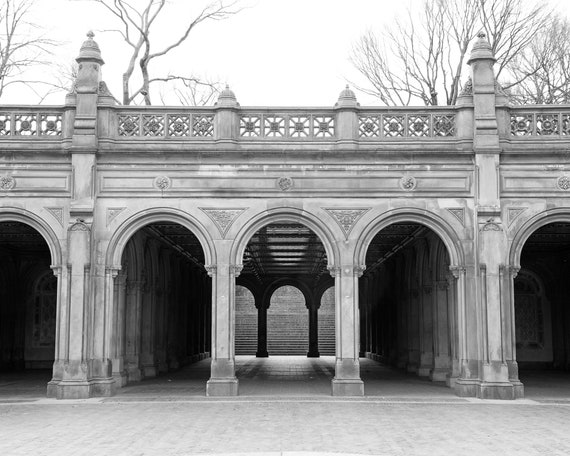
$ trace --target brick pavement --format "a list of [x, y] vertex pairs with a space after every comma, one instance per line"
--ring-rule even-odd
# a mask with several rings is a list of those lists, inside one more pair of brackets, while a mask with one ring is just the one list
[[[207, 361], [190, 369], [125, 388], [114, 398], [97, 398], [79, 401], [59, 401], [37, 397], [5, 394], [6, 382], [0, 384], [0, 456], [36, 455], [132, 455], [157, 456], [207, 454], [270, 453], [275, 456], [289, 452], [369, 454], [398, 456], [466, 454], [489, 455], [570, 455], [570, 396], [565, 394], [569, 377], [561, 375], [551, 393], [519, 401], [485, 401], [454, 397], [448, 388], [364, 362], [363, 369], [381, 376], [385, 394], [355, 399], [332, 398], [319, 389], [328, 385], [330, 362], [274, 360], [275, 371], [270, 360], [258, 364], [244, 358], [238, 366], [238, 374], [252, 394], [233, 399], [205, 398], [202, 391], [192, 389], [193, 383], [200, 384], [207, 375]], [[315, 393], [302, 397], [304, 391], [300, 384], [312, 382], [306, 377], [314, 375]], [[266, 394], [280, 389], [281, 395], [273, 397]], [[532, 382], [539, 384], [540, 376], [536, 374]], [[274, 382], [281, 385], [266, 386]]]

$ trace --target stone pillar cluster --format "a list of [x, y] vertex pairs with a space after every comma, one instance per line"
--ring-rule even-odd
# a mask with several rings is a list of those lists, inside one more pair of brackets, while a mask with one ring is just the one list
[[366, 357], [399, 367], [417, 375], [427, 377], [434, 381], [445, 381], [452, 386], [458, 374], [453, 368], [457, 363], [453, 337], [456, 323], [449, 311], [457, 306], [451, 289], [456, 285], [449, 269], [449, 259], [444, 245], [434, 232], [430, 232], [404, 248], [383, 263], [369, 265], [360, 281], [360, 309], [364, 326], [361, 332], [361, 351]]
[[115, 328], [114, 351], [112, 355], [113, 377], [120, 387], [127, 383], [158, 375], [210, 356], [210, 323], [211, 281], [203, 268], [144, 233], [138, 231], [126, 245], [121, 271], [115, 279], [114, 293], [115, 311]]

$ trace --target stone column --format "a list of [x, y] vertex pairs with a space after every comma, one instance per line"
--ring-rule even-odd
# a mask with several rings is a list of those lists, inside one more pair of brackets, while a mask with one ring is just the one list
[[318, 347], [319, 343], [318, 338], [318, 306], [315, 302], [307, 303], [309, 322], [309, 349], [306, 357], [320, 357], [319, 349]]
[[113, 332], [111, 340], [111, 351], [112, 375], [115, 380], [117, 386], [120, 387], [127, 385], [127, 372], [125, 362], [125, 329], [126, 324], [125, 319], [126, 288], [127, 276], [123, 271], [108, 271], [110, 276], [106, 279], [113, 281], [113, 311], [110, 324], [113, 328]]
[[503, 327], [508, 341], [505, 348], [506, 361], [509, 375], [509, 381], [513, 384], [518, 398], [524, 396], [524, 387], [522, 383], [519, 379], [518, 370], [518, 365], [516, 359], [516, 340], [515, 311], [514, 280], [521, 268], [512, 266], [508, 267], [500, 268], [501, 279], [506, 296], [502, 297], [505, 304], [504, 319], [504, 323]]
[[446, 381], [450, 368], [449, 337], [448, 312], [448, 284], [447, 280], [440, 280], [435, 282], [433, 308], [433, 343], [434, 351], [433, 366], [430, 372], [430, 379], [433, 381]]
[[420, 364], [418, 368], [418, 376], [429, 376], [432, 369], [434, 356], [433, 349], [434, 340], [433, 339], [433, 302], [433, 294], [434, 292], [432, 284], [423, 284], [420, 290], [420, 294], [419, 298], [420, 302]]
[[257, 297], [259, 296], [254, 296], [255, 302], [256, 307], [258, 311], [257, 340], [257, 346], [256, 357], [268, 357], [269, 355], [267, 349], [267, 316], [268, 302], [264, 302], [262, 298]]
[[362, 396], [364, 392], [364, 385], [360, 377], [360, 371], [358, 354], [359, 350], [359, 319], [358, 296], [358, 279], [362, 274], [364, 267], [356, 267], [352, 264], [347, 263], [340, 267], [334, 267], [330, 268], [331, 273], [335, 279], [335, 300], [336, 326], [335, 330], [336, 340], [336, 355], [335, 376], [332, 381], [332, 394], [336, 396]]
[[211, 376], [207, 383], [207, 396], [236, 396], [238, 392], [238, 381], [235, 375], [234, 330], [235, 320], [235, 280], [242, 268], [228, 264], [219, 264], [215, 266], [206, 266], [208, 273], [212, 278], [212, 353]]
[[[475, 286], [477, 299], [475, 304], [478, 340], [477, 354], [470, 362], [478, 361], [478, 366], [469, 369], [471, 378], [469, 388], [463, 389], [464, 381], [463, 376], [456, 384], [460, 394], [477, 396], [483, 398], [512, 399], [522, 396], [522, 384], [515, 384], [510, 381], [507, 360], [507, 350], [511, 343], [508, 327], [510, 322], [505, 322], [505, 310], [509, 308], [506, 302], [508, 295], [504, 289], [504, 267], [508, 243], [502, 222], [499, 180], [500, 147], [496, 108], [496, 83], [493, 71], [495, 59], [490, 45], [484, 33], [480, 33], [474, 45], [468, 62], [472, 70], [472, 76], [474, 115], [474, 145], [475, 161], [477, 172], [475, 228], [476, 243]], [[478, 371], [476, 384], [473, 373], [476, 368]]]
[[138, 381], [142, 380], [142, 373], [140, 367], [141, 329], [142, 282], [137, 280], [127, 280], [126, 289], [126, 308], [125, 312], [126, 318], [125, 336], [126, 340], [125, 355], [126, 363], [127, 377], [129, 382]]
[[369, 298], [368, 294], [369, 280], [369, 275], [364, 275], [359, 282], [359, 295], [360, 317], [360, 342], [359, 357], [364, 357], [368, 356], [368, 336], [367, 338], [368, 330], [368, 306]]
[[[156, 377], [157, 373], [157, 366], [155, 356], [155, 315], [156, 311], [155, 294], [155, 284], [153, 275], [151, 273], [143, 280], [141, 314], [141, 344], [140, 359], [142, 374], [144, 378], [151, 377]], [[146, 266], [153, 267], [150, 264]]]
[[63, 303], [64, 313], [68, 322], [65, 328], [67, 341], [64, 347], [63, 353], [59, 353], [60, 359], [57, 366], [60, 376], [57, 382], [53, 382], [48, 388], [48, 396], [54, 394], [59, 399], [74, 399], [87, 398], [91, 396], [91, 387], [89, 365], [87, 361], [89, 336], [87, 319], [89, 308], [89, 298], [87, 294], [90, 269], [90, 244], [91, 233], [90, 229], [84, 222], [76, 222], [68, 229], [68, 260], [66, 268], [69, 280], [67, 302]]
[[458, 332], [458, 310], [459, 302], [457, 292], [457, 286], [456, 279], [453, 274], [449, 273], [447, 277], [447, 295], [448, 317], [449, 349], [451, 366], [451, 370], [446, 377], [446, 385], [453, 388], [457, 379], [460, 375], [459, 343]]

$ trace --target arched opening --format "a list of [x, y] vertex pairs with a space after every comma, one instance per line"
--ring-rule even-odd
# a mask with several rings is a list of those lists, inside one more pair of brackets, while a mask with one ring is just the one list
[[211, 340], [211, 280], [205, 269], [205, 255], [201, 243], [194, 233], [181, 224], [169, 221], [154, 221], [135, 231], [126, 242], [121, 258], [121, 268], [115, 280], [114, 297], [116, 313], [116, 333], [113, 364], [113, 375], [121, 386], [167, 372], [209, 357]]
[[242, 355], [247, 355], [251, 356], [256, 354], [257, 348], [257, 333], [258, 311], [256, 307], [255, 299], [253, 293], [246, 287], [238, 284], [236, 287], [235, 312], [235, 354], [239, 356]]
[[458, 374], [458, 369], [455, 312], [454, 278], [450, 274], [450, 256], [442, 239], [429, 227], [417, 222], [398, 222], [384, 227], [374, 235], [366, 252], [366, 268], [359, 282], [359, 300], [361, 320], [360, 355], [381, 363], [381, 367], [364, 363], [363, 374], [369, 393], [373, 393], [372, 381], [375, 375], [379, 378], [395, 377], [395, 369], [429, 379], [435, 382], [446, 382], [451, 386]]
[[275, 355], [305, 356], [309, 348], [309, 324], [307, 310], [307, 304], [301, 291], [293, 286], [286, 285], [275, 290], [271, 296], [269, 308], [267, 314], [267, 338], [268, 354]]
[[52, 263], [50, 248], [41, 233], [28, 224], [18, 221], [0, 221], [0, 256], [2, 260], [0, 264], [0, 372], [3, 377], [8, 376], [32, 378], [38, 383], [44, 385], [51, 379], [51, 370], [55, 357], [55, 348], [57, 313], [57, 279], [50, 267]]
[[[250, 238], [244, 250], [243, 259], [243, 269], [238, 279], [238, 284], [242, 281], [255, 284], [255, 297], [257, 316], [257, 359], [238, 359], [237, 375], [240, 379], [240, 394], [248, 394], [248, 373], [253, 372], [268, 379], [293, 380], [316, 380], [325, 391], [330, 388], [330, 374], [334, 369], [334, 360], [319, 359], [319, 308], [322, 291], [328, 288], [335, 282], [327, 270], [328, 262], [326, 250], [318, 235], [310, 227], [298, 222], [281, 221], [267, 224], [257, 229]], [[236, 325], [241, 317], [239, 313], [238, 292], [236, 296]], [[315, 367], [318, 362], [332, 364], [322, 369]], [[236, 327], [236, 347], [240, 346], [237, 333]], [[334, 323], [332, 331], [334, 341]]]
[[514, 294], [516, 357], [521, 381], [525, 384], [526, 394], [532, 396], [533, 387], [549, 384], [552, 390], [563, 388], [570, 393], [570, 378], [568, 374], [570, 370], [570, 303], [568, 299], [570, 289], [570, 222], [558, 221], [544, 225], [532, 232], [522, 247], [520, 262], [520, 269], [514, 280]]
[[318, 319], [319, 317], [318, 333], [319, 349], [321, 356], [335, 356], [335, 288], [333, 286], [326, 289], [326, 291], [321, 295]]

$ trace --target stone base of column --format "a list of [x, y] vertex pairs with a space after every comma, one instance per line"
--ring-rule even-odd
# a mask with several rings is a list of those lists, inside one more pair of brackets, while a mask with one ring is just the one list
[[408, 362], [407, 366], [406, 364], [406, 370], [408, 373], [412, 373], [416, 374], [419, 372], [419, 368], [417, 364], [411, 362]]
[[142, 373], [139, 367], [137, 366], [131, 365], [127, 365], [127, 378], [128, 382], [138, 382], [142, 380]]
[[264, 358], [269, 357], [267, 350], [257, 350], [256, 354], [255, 356], [259, 358]]
[[307, 352], [307, 357], [313, 358], [317, 358], [320, 357], [320, 352], [317, 350], [309, 350], [308, 354]]
[[449, 373], [449, 369], [443, 368], [435, 368], [430, 370], [429, 377], [431, 381], [438, 382], [442, 382], [446, 381]]
[[364, 396], [364, 384], [362, 380], [354, 379], [338, 379], [334, 378], [331, 382], [332, 388], [332, 396]]
[[476, 380], [458, 378], [455, 382], [454, 388], [456, 396], [463, 397], [478, 397], [478, 393], [479, 389], [480, 381]]
[[417, 374], [422, 377], [425, 377], [429, 376], [432, 369], [433, 361], [433, 356], [430, 354], [425, 353], [421, 353], [420, 356], [420, 361]]
[[481, 399], [493, 399], [510, 400], [519, 399], [524, 397], [524, 388], [522, 384], [518, 385], [515, 385], [510, 382], [481, 382], [478, 392], [477, 397]]
[[127, 385], [128, 379], [127, 373], [125, 369], [124, 371], [120, 372], [113, 372], [113, 378], [115, 382], [116, 386], [116, 387], [121, 388]]
[[55, 390], [55, 398], [60, 399], [86, 399], [92, 397], [91, 383], [88, 381], [84, 381], [62, 380], [56, 385]]
[[457, 381], [457, 376], [453, 376], [452, 374], [448, 373], [445, 380], [446, 386], [451, 387], [449, 388], [454, 388]]
[[142, 374], [143, 378], [149, 378], [156, 377], [158, 374], [157, 370], [157, 366], [153, 365], [143, 365], [142, 368]]
[[115, 395], [117, 386], [114, 378], [110, 378], [102, 379], [96, 379], [91, 381], [91, 392], [90, 390], [91, 397], [109, 397]]
[[238, 396], [238, 378], [228, 379], [225, 378], [221, 379], [212, 378], [207, 382], [206, 395], [211, 397], [222, 396]]
[[335, 366], [335, 376], [331, 383], [333, 396], [364, 396], [364, 385], [360, 377], [359, 359], [337, 359]]

